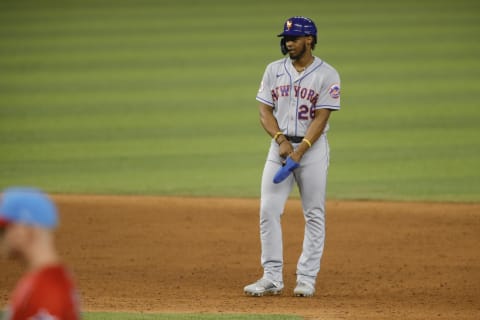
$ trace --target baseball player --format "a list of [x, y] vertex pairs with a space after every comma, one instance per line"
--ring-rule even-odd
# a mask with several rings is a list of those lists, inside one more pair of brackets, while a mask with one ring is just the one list
[[26, 263], [28, 269], [26, 274], [20, 279], [12, 293], [11, 298], [6, 310], [5, 319], [10, 320], [40, 319], [61, 320], [75, 320], [80, 319], [79, 307], [77, 293], [70, 274], [60, 260], [53, 243], [53, 231], [58, 222], [56, 208], [49, 198], [39, 190], [27, 188], [10, 188], [4, 191], [0, 204], [0, 231], [9, 257], [16, 258]]
[[328, 120], [332, 111], [340, 109], [340, 79], [336, 70], [324, 61], [311, 53], [317, 43], [317, 30], [313, 20], [300, 16], [296, 16], [287, 20], [284, 25], [280, 43], [282, 53], [289, 56], [269, 64], [264, 73], [256, 99], [259, 104], [261, 125], [272, 138], [262, 177], [260, 213], [261, 263], [264, 271], [261, 279], [245, 287], [245, 294], [253, 296], [274, 295], [281, 294], [283, 287], [283, 256], [281, 218], [287, 200], [295, 182], [299, 188], [305, 221], [305, 227], [302, 253], [298, 261], [296, 273], [297, 279], [294, 296], [309, 297], [314, 295], [317, 275], [320, 269], [320, 262], [323, 252], [325, 236], [325, 203], [327, 172], [329, 161], [329, 147], [327, 139]]

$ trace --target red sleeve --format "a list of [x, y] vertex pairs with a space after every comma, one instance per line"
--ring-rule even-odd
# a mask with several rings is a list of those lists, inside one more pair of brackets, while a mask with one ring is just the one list
[[51, 319], [48, 317], [56, 317], [53, 319], [70, 320], [79, 320], [78, 302], [73, 284], [67, 272], [63, 268], [57, 267], [46, 269], [38, 274], [32, 284], [30, 293], [23, 303], [21, 310], [14, 311], [12, 320], [23, 319], [30, 317], [41, 319]]

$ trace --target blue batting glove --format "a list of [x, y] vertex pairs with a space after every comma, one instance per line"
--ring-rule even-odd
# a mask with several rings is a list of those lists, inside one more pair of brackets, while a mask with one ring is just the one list
[[293, 170], [299, 167], [299, 163], [296, 162], [289, 157], [287, 157], [285, 165], [280, 168], [275, 175], [273, 181], [273, 183], [277, 184], [281, 182], [287, 178]]

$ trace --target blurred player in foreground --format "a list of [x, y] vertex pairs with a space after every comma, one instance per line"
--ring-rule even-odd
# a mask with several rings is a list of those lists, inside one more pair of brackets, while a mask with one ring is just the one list
[[78, 296], [71, 275], [62, 262], [55, 248], [53, 231], [58, 224], [57, 209], [51, 200], [39, 190], [26, 188], [9, 188], [4, 191], [0, 199], [0, 235], [3, 241], [7, 257], [19, 260], [26, 265], [27, 271], [19, 281], [12, 293], [4, 318], [8, 320], [75, 320], [80, 319]]

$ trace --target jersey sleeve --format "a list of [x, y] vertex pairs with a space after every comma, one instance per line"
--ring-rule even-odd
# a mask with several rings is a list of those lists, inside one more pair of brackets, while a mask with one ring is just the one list
[[38, 279], [32, 291], [29, 301], [28, 301], [26, 313], [36, 319], [35, 317], [42, 319], [50, 319], [47, 317], [55, 317], [55, 319], [61, 319], [76, 320], [79, 318], [78, 305], [78, 301], [76, 301], [76, 294], [75, 289], [69, 279], [61, 272], [52, 272], [42, 274], [42, 277]]
[[323, 80], [318, 100], [315, 104], [315, 109], [323, 109], [340, 110], [340, 78], [338, 72], [332, 68], [328, 72]]
[[271, 91], [273, 87], [272, 66], [271, 64], [266, 67], [259, 89], [257, 93], [256, 100], [269, 106], [274, 107], [274, 103], [271, 92]]

